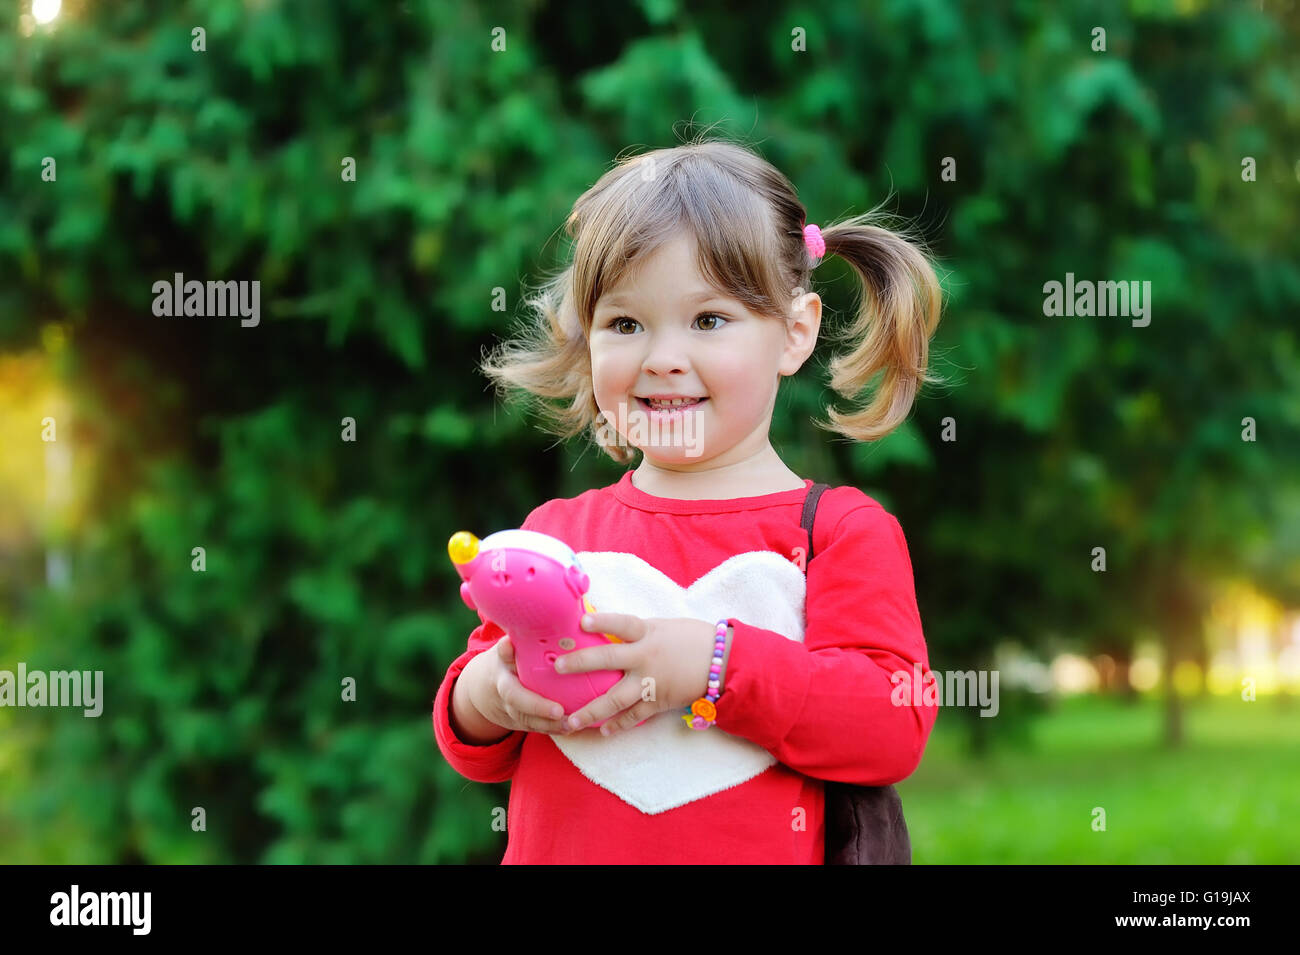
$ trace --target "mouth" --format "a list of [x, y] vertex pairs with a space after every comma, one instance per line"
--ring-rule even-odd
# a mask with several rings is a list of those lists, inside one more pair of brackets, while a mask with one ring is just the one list
[[688, 400], [678, 399], [672, 402], [661, 401], [656, 399], [648, 399], [638, 396], [634, 396], [639, 407], [652, 414], [679, 414], [700, 408], [709, 398], [697, 398]]

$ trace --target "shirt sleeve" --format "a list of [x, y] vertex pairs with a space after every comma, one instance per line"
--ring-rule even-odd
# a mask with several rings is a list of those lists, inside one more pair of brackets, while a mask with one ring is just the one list
[[[474, 656], [494, 646], [505, 631], [493, 622], [485, 620], [480, 612], [480, 625], [470, 633], [466, 650], [451, 664], [435, 698], [432, 718], [435, 737], [440, 750], [448, 762], [460, 775], [477, 782], [500, 782], [512, 778], [517, 768], [526, 731], [515, 731], [496, 743], [480, 745], [465, 742], [455, 735], [450, 718], [450, 708], [455, 682], [465, 667]], [[521, 525], [521, 529], [535, 529], [534, 525], [545, 504], [532, 511]]]
[[515, 731], [496, 743], [477, 745], [460, 740], [455, 734], [450, 721], [450, 707], [455, 682], [464, 668], [474, 656], [494, 646], [505, 632], [495, 624], [487, 620], [474, 630], [470, 636], [467, 650], [452, 663], [435, 699], [433, 714], [434, 731], [438, 746], [448, 762], [460, 775], [477, 782], [500, 782], [511, 778], [517, 768], [525, 732]]
[[717, 727], [755, 742], [784, 764], [810, 777], [859, 785], [888, 785], [905, 779], [917, 768], [937, 715], [937, 704], [921, 705], [922, 690], [932, 679], [916, 598], [910, 557], [901, 527], [893, 516], [874, 503], [853, 508], [840, 518], [825, 549], [817, 551], [808, 571], [804, 643], [734, 618], [732, 642], [716, 712]]

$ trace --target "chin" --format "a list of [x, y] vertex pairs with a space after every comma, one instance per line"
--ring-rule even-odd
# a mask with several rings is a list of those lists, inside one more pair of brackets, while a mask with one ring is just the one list
[[692, 453], [692, 448], [675, 447], [661, 448], [656, 446], [638, 448], [645, 458], [656, 464], [672, 466], [692, 465], [700, 463], [707, 459], [702, 448], [698, 449], [699, 453]]

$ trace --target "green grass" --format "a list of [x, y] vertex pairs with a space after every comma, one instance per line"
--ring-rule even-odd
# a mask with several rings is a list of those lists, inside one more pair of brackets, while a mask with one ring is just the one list
[[[1185, 701], [1183, 747], [1171, 750], [1162, 745], [1162, 701], [1147, 697], [1132, 707], [1113, 699], [1078, 697], [1063, 700], [1031, 725], [1025, 741], [996, 747], [984, 761], [969, 756], [962, 721], [957, 712], [941, 712], [920, 768], [899, 787], [911, 836], [914, 863], [1225, 864], [1300, 862], [1300, 702], [1268, 697], [1250, 703], [1229, 697]], [[1093, 807], [1105, 809], [1105, 831], [1093, 831]]]

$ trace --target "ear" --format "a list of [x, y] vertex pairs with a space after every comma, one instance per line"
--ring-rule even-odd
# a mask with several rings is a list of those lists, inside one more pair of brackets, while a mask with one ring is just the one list
[[815, 348], [820, 327], [822, 304], [819, 294], [808, 292], [794, 299], [791, 306], [791, 315], [786, 319], [785, 342], [778, 373], [782, 376], [792, 376], [799, 370]]

